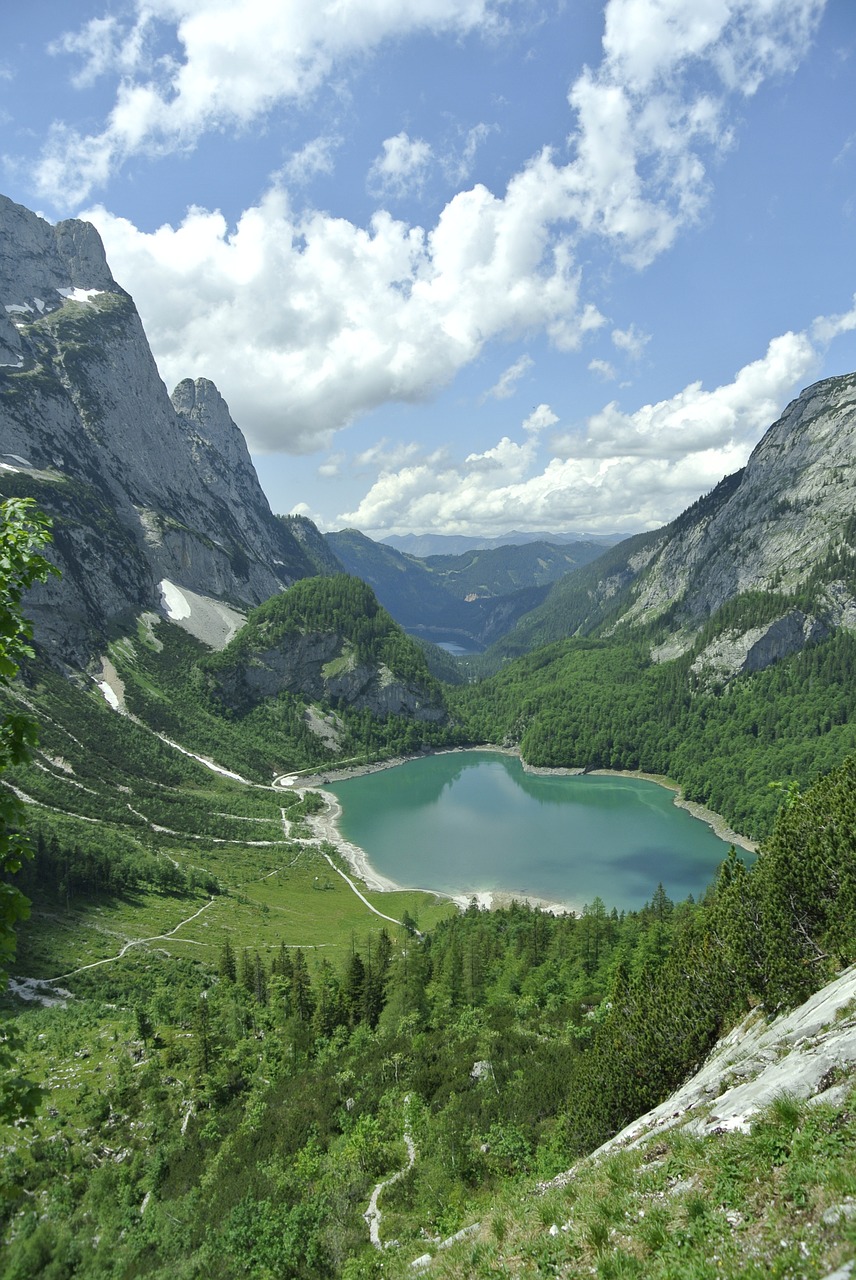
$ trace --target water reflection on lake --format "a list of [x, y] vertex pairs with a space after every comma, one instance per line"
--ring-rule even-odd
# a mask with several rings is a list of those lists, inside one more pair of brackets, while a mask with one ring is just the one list
[[376, 871], [400, 884], [455, 894], [499, 892], [533, 896], [579, 908], [599, 895], [610, 908], [637, 908], [650, 898], [660, 881], [674, 900], [699, 895], [710, 882], [729, 848], [708, 826], [674, 805], [672, 793], [654, 783], [615, 776], [545, 776], [525, 773], [517, 757], [486, 751], [443, 753], [329, 786], [342, 803], [341, 834], [364, 849]]

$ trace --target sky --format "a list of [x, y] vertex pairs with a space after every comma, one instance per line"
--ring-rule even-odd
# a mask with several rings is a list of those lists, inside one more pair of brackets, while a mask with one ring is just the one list
[[856, 370], [856, 3], [852, 0], [34, 0], [4, 7], [0, 68], [0, 191], [51, 220], [82, 216], [97, 225], [115, 278], [133, 295], [167, 388], [188, 376], [213, 379], [245, 436], [273, 511], [308, 514], [323, 530], [356, 527], [374, 537], [406, 532], [499, 535], [511, 529], [624, 535], [663, 524], [743, 463], [792, 397], [820, 378]]

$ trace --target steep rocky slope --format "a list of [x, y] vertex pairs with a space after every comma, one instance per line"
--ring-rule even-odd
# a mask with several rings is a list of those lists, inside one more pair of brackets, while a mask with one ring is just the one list
[[720, 507], [676, 529], [657, 554], [629, 612], [630, 619], [652, 616], [680, 598], [684, 615], [690, 624], [707, 617], [731, 597], [751, 589], [790, 590], [800, 585], [831, 548], [841, 543], [845, 524], [856, 507], [856, 472], [853, 467], [853, 451], [856, 434], [856, 373], [815, 383], [794, 400], [755, 448], [734, 491]]
[[[489, 1220], [471, 1223], [446, 1240], [431, 1240], [431, 1249], [409, 1262], [410, 1273], [439, 1277], [526, 1274], [521, 1259], [548, 1260], [538, 1274], [641, 1276], [797, 1276], [828, 1280], [848, 1280], [854, 1270], [856, 1206], [845, 1155], [856, 1071], [856, 971], [851, 967], [790, 1013], [770, 1019], [757, 1009], [718, 1043], [698, 1072], [662, 1103], [566, 1171], [536, 1187], [536, 1196], [507, 1198]], [[610, 1217], [606, 1207], [617, 1194], [627, 1209]], [[741, 1189], [737, 1169], [745, 1174], [747, 1187]]]
[[216, 387], [206, 380], [180, 382], [171, 399], [160, 379], [132, 298], [113, 280], [96, 230], [76, 219], [53, 225], [0, 196], [0, 488], [4, 496], [34, 496], [55, 521], [54, 555], [64, 577], [35, 592], [28, 604], [38, 642], [60, 658], [82, 663], [98, 651], [113, 624], [160, 604], [162, 579], [240, 607], [253, 606], [315, 569], [287, 527], [274, 518], [259, 485], [245, 443]]
[[369, 712], [373, 717], [401, 716], [420, 722], [441, 722], [448, 718], [438, 685], [430, 676], [419, 648], [379, 605], [371, 589], [356, 578], [340, 575], [303, 582], [251, 612], [244, 627], [225, 649], [199, 664], [216, 699], [233, 713], [243, 714], [259, 703], [283, 693], [298, 694], [322, 706]]
[[[842, 627], [856, 628], [856, 523], [856, 472], [852, 464], [856, 434], [856, 373], [814, 383], [792, 402], [755, 448], [745, 468], [724, 481], [663, 529], [628, 539], [554, 587], [544, 605], [521, 623], [502, 644], [505, 654], [521, 652], [570, 634], [621, 630], [652, 635], [652, 656], [663, 661], [695, 648], [695, 670], [712, 678], [761, 669]], [[766, 599], [733, 611], [711, 635], [709, 623], [723, 608], [760, 592]]]

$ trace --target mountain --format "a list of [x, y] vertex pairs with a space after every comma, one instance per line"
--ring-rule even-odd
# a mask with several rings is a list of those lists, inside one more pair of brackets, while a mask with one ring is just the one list
[[492, 642], [544, 599], [546, 587], [533, 584], [494, 597], [489, 592], [482, 598], [462, 598], [462, 593], [454, 585], [451, 571], [438, 570], [419, 558], [373, 540], [355, 529], [325, 535], [327, 545], [346, 571], [371, 585], [381, 603], [406, 630], [427, 639], [459, 640], [464, 644], [481, 646]]
[[169, 396], [160, 379], [132, 298], [113, 280], [96, 230], [78, 219], [52, 225], [4, 197], [0, 199], [0, 492], [4, 496], [32, 496], [54, 520], [53, 556], [63, 577], [35, 590], [27, 602], [39, 644], [58, 659], [83, 664], [102, 649], [107, 636], [145, 610], [162, 610], [162, 580], [240, 609], [254, 606], [316, 569], [294, 534], [273, 516], [258, 481], [244, 440], [216, 387], [209, 380], [183, 380]]
[[512, 594], [527, 587], [548, 585], [600, 556], [603, 551], [603, 546], [592, 542], [557, 544], [539, 540], [521, 544], [510, 544], [488, 549], [476, 549], [456, 555], [432, 555], [424, 558], [424, 563], [452, 594], [466, 600]]
[[756, 446], [745, 468], [726, 479], [663, 529], [626, 540], [553, 588], [546, 602], [497, 645], [497, 653], [507, 657], [572, 634], [624, 634], [650, 637], [653, 657], [660, 662], [694, 650], [697, 671], [718, 679], [744, 671], [760, 670], [841, 628], [856, 628], [856, 476], [852, 464], [856, 442], [856, 373], [819, 381], [802, 392]]
[[298, 694], [334, 708], [343, 705], [356, 712], [368, 711], [376, 717], [405, 716], [416, 721], [439, 721], [447, 719], [439, 688], [429, 674], [419, 648], [378, 604], [373, 591], [358, 579], [342, 575], [301, 582], [249, 613], [246, 625], [227, 647], [199, 664], [208, 677], [212, 693], [232, 712], [243, 712], [283, 692]]
[[[853, 516], [853, 378], [827, 380], [795, 400], [746, 465], [664, 529], [634, 537], [529, 596], [541, 601], [502, 643], [524, 655], [489, 680], [443, 691], [430, 677], [422, 653], [361, 580], [336, 572], [347, 553], [415, 609], [431, 599], [491, 627], [516, 618], [521, 592], [468, 601], [452, 595], [513, 588], [513, 555], [430, 565], [355, 535], [339, 535], [341, 557], [308, 521], [272, 518], [225, 405], [211, 382], [185, 382], [166, 396], [130, 299], [111, 279], [95, 234], [79, 222], [49, 226], [6, 201], [0, 233], [0, 418], [3, 492], [34, 495], [53, 514], [63, 581], [34, 597], [38, 642], [63, 662], [33, 662], [15, 684], [0, 681], [3, 714], [30, 712], [42, 726], [32, 757], [4, 756], [1, 783], [26, 804], [33, 857], [15, 874], [33, 909], [21, 926], [15, 985], [0, 994], [3, 1086], [44, 1085], [39, 1114], [3, 1127], [0, 1210], [6, 1276], [385, 1276], [502, 1274], [707, 1275], [846, 1275], [853, 1252], [856, 1142], [852, 973], [787, 1021], [773, 1022], [856, 959], [855, 761], [856, 685], [856, 521]], [[646, 769], [670, 776], [748, 835], [760, 802], [781, 808], [754, 863], [732, 852], [699, 902], [672, 903], [661, 884], [643, 908], [620, 914], [598, 896], [578, 914], [544, 912], [520, 902], [490, 912], [416, 891], [375, 892], [357, 850], [337, 837], [334, 797], [313, 792], [307, 774], [436, 747], [504, 741], [533, 765]], [[561, 558], [537, 546], [524, 572], [549, 574]], [[569, 1167], [630, 1125], [625, 1146]], [[105, 660], [94, 681], [71, 670], [97, 653]], [[692, 1077], [724, 1034], [718, 1061]], [[491, 841], [489, 813], [475, 838]]]
[[532, 542], [546, 542], [552, 545], [570, 545], [583, 542], [606, 546], [619, 540], [617, 535], [511, 531], [505, 534], [492, 537], [487, 536], [437, 534], [422, 534], [388, 535], [380, 541], [399, 550], [421, 558], [436, 555], [457, 555], [479, 550], [492, 549], [514, 545], [522, 545]]

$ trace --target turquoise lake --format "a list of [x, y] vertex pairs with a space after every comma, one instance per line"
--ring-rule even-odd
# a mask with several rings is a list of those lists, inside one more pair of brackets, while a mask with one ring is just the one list
[[660, 881], [674, 901], [702, 893], [730, 848], [704, 823], [673, 804], [673, 793], [654, 783], [616, 776], [543, 776], [524, 773], [518, 758], [484, 750], [431, 755], [396, 767], [329, 785], [344, 809], [339, 826], [344, 837], [364, 849], [374, 870], [403, 886], [428, 889], [454, 895], [493, 891], [541, 898], [578, 909], [599, 895], [609, 908], [636, 909], [649, 900]]

